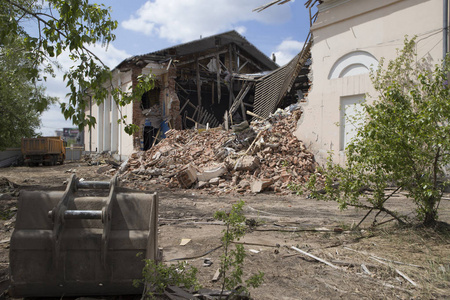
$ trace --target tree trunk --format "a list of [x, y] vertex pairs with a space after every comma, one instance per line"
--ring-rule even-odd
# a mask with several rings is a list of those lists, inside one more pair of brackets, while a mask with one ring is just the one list
[[437, 220], [437, 214], [435, 210], [433, 209], [431, 209], [425, 212], [425, 214], [423, 224], [427, 227], [431, 227], [435, 225]]

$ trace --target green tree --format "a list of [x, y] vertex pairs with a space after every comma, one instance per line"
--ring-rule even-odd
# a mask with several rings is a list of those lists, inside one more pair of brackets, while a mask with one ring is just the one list
[[[31, 80], [38, 80], [41, 75], [45, 79], [46, 74], [54, 75], [55, 61], [65, 51], [70, 52], [70, 58], [73, 62], [73, 66], [64, 75], [65, 82], [70, 91], [68, 104], [61, 104], [62, 111], [66, 119], [70, 119], [81, 128], [87, 125], [91, 126], [95, 124], [95, 118], [86, 115], [85, 110], [89, 102], [86, 91], [90, 92], [98, 105], [111, 93], [119, 107], [130, 103], [136, 95], [112, 88], [110, 70], [93, 52], [88, 49], [89, 45], [100, 44], [105, 47], [116, 38], [112, 31], [117, 28], [117, 21], [111, 19], [110, 12], [111, 8], [107, 8], [103, 5], [89, 3], [89, 0], [49, 0], [45, 1], [27, 0], [2, 0], [0, 4], [0, 47], [6, 46], [18, 38], [23, 39], [22, 51], [26, 53], [35, 65], [20, 70]], [[144, 90], [152, 89], [153, 81], [143, 78], [141, 82]], [[125, 128], [129, 133], [133, 132], [137, 127], [130, 124]], [[122, 116], [121, 121], [125, 123], [125, 116]]]
[[222, 299], [223, 292], [226, 289], [234, 291], [235, 290], [239, 293], [249, 294], [248, 287], [256, 288], [262, 284], [263, 282], [264, 273], [260, 271], [256, 274], [253, 274], [250, 278], [246, 280], [244, 286], [242, 281], [244, 262], [246, 255], [243, 245], [239, 244], [235, 244], [234, 250], [232, 246], [233, 241], [238, 241], [245, 236], [246, 228], [246, 218], [243, 213], [244, 201], [240, 200], [239, 202], [233, 205], [231, 210], [229, 213], [222, 211], [216, 211], [214, 218], [224, 222], [226, 227], [223, 231], [223, 235], [221, 239], [224, 248], [224, 252], [221, 256], [220, 267], [220, 271], [222, 278], [222, 287], [219, 299]]
[[52, 103], [56, 103], [56, 98], [45, 96], [45, 89], [34, 81], [29, 79], [23, 69], [29, 69], [33, 68], [33, 63], [29, 58], [26, 53], [21, 51], [23, 44], [21, 39], [17, 39], [0, 48], [0, 110], [2, 113], [0, 120], [0, 149], [19, 146], [22, 137], [32, 137], [36, 135], [36, 131], [40, 125], [40, 117], [43, 111]]
[[[330, 160], [322, 172], [325, 180], [325, 187], [320, 194], [314, 187], [317, 176], [313, 177], [310, 186], [318, 198], [338, 201], [341, 208], [352, 206], [382, 211], [392, 215], [402, 222], [405, 219], [383, 206], [393, 193], [385, 191], [388, 185], [395, 184], [400, 189], [406, 192], [416, 205], [418, 216], [426, 226], [431, 226], [436, 223], [443, 188], [446, 182], [442, 183], [445, 168], [450, 162], [450, 112], [449, 89], [447, 80], [450, 69], [450, 59], [446, 59], [442, 64], [432, 67], [425, 61], [418, 60], [415, 51], [415, 39], [406, 39], [404, 48], [400, 51], [397, 58], [389, 62], [385, 68], [382, 60], [377, 71], [370, 76], [379, 96], [373, 103], [363, 103], [365, 121], [357, 136], [346, 148], [346, 166], [334, 165]], [[368, 189], [372, 193], [365, 193]]]
[[197, 290], [201, 287], [198, 282], [197, 277], [198, 269], [191, 266], [187, 267], [187, 262], [179, 262], [176, 264], [167, 265], [162, 262], [157, 262], [150, 259], [144, 259], [145, 265], [142, 272], [143, 278], [139, 279], [133, 281], [133, 286], [138, 287], [143, 284], [144, 288], [143, 290], [142, 299], [147, 299], [145, 298], [156, 299], [156, 295], [162, 295], [168, 286], [172, 285], [189, 289]]

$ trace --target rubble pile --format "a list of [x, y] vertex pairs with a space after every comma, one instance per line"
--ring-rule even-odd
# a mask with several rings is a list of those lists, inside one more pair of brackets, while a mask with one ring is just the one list
[[227, 131], [217, 128], [202, 131], [192, 130], [177, 131], [172, 129], [166, 133], [166, 138], [146, 152], [134, 153], [128, 161], [128, 168], [121, 176], [123, 181], [147, 181], [152, 184], [164, 184], [170, 187], [195, 188], [202, 189], [212, 193], [258, 193], [264, 190], [272, 191], [282, 194], [290, 193], [289, 184], [293, 183], [298, 184], [306, 181], [316, 168], [314, 157], [298, 139], [292, 133], [302, 112], [295, 106], [278, 111], [265, 120], [253, 121], [250, 125], [245, 122], [233, 127], [233, 130]]
[[[102, 153], [98, 153], [94, 155], [84, 155], [82, 159], [90, 166], [95, 165], [101, 166], [97, 171], [98, 174], [105, 173], [112, 175], [119, 169], [120, 165], [119, 163], [115, 161], [113, 157], [106, 151]], [[72, 168], [71, 170], [67, 170], [66, 173], [71, 173], [73, 172]]]
[[13, 198], [11, 197], [17, 197], [19, 193], [18, 186], [18, 185], [10, 181], [5, 177], [0, 177], [0, 200], [9, 200]]

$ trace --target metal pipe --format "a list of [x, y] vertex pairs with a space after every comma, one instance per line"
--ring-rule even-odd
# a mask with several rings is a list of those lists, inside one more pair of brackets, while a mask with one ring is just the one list
[[77, 184], [78, 189], [79, 188], [92, 189], [109, 189], [110, 187], [110, 182], [92, 181], [79, 181]]
[[448, 0], [443, 0], [443, 58], [444, 60], [448, 51], [448, 11], [449, 5]]
[[102, 211], [100, 210], [66, 210], [64, 213], [64, 219], [102, 219]]

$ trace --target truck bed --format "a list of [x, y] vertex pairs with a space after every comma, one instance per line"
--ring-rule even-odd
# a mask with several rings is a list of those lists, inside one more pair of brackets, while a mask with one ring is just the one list
[[58, 137], [43, 137], [39, 138], [26, 138], [22, 139], [22, 153], [25, 155], [52, 154], [60, 154], [62, 150], [62, 140]]

